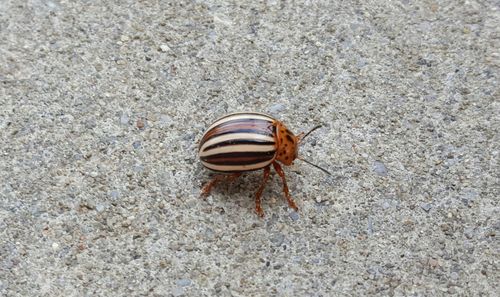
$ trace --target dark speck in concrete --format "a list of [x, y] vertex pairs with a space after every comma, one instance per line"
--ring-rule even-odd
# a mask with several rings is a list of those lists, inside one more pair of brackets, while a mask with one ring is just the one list
[[[222, 1], [127, 1], [127, 5], [99, 5], [97, 1], [35, 1], [0, 1], [0, 39], [0, 296], [324, 296], [352, 294], [358, 296], [498, 296], [498, 201], [498, 40], [499, 16], [496, 1], [410, 1], [237, 1], [237, 6]], [[273, 172], [262, 194], [265, 219], [256, 216], [254, 196], [262, 181], [262, 170], [246, 173], [232, 182], [217, 184], [206, 199], [199, 198], [200, 189], [214, 174], [202, 166], [197, 155], [198, 142], [207, 126], [221, 115], [242, 111], [265, 112], [284, 122], [296, 136], [320, 123], [325, 127], [310, 135], [299, 148], [299, 155], [333, 172], [331, 177], [301, 161], [284, 168], [290, 193], [300, 208], [297, 212], [287, 206], [279, 176]]]

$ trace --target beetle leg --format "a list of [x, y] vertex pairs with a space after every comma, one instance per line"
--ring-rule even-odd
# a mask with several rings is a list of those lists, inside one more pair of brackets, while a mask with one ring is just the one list
[[302, 132], [300, 133], [296, 136], [297, 138], [299, 143], [300, 143], [305, 134], [306, 133]]
[[296, 211], [298, 211], [298, 208], [295, 203], [291, 197], [286, 181], [285, 174], [283, 170], [280, 165], [276, 162], [271, 163], [273, 164], [274, 168], [278, 174], [281, 178], [283, 183], [283, 189], [284, 193], [289, 205], [289, 207], [293, 208]]
[[270, 166], [268, 166], [264, 168], [264, 176], [260, 186], [257, 192], [255, 197], [256, 207], [256, 211], [260, 217], [264, 217], [264, 213], [261, 206], [261, 197], [266, 183], [269, 177], [270, 173]]
[[210, 192], [215, 185], [221, 181], [226, 180], [227, 182], [231, 182], [233, 181], [241, 175], [242, 174], [238, 172], [238, 173], [229, 174], [229, 175], [224, 174], [215, 176], [212, 180], [206, 183], [203, 187], [201, 191], [201, 195], [202, 197], [206, 197]]

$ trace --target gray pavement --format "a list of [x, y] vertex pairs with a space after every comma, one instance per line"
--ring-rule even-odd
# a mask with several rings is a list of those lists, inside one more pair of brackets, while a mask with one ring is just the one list
[[[0, 296], [13, 296], [499, 296], [499, 117], [500, 15], [498, 1], [240, 1], [39, 1], [0, 0]], [[211, 177], [196, 157], [197, 142], [213, 119], [230, 112], [248, 110], [270, 113], [298, 134], [321, 122], [325, 127], [315, 132], [301, 148], [301, 155], [333, 172], [331, 177], [301, 161], [285, 168], [291, 192], [300, 209], [297, 213], [288, 208], [282, 193], [279, 177], [274, 173], [264, 193], [264, 220], [255, 215], [253, 194], [261, 179], [261, 172], [250, 173], [230, 185], [219, 186], [205, 201], [199, 198], [201, 185]]]

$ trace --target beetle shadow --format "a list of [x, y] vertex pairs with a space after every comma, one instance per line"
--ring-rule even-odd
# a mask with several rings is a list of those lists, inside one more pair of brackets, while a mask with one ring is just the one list
[[[263, 180], [263, 171], [257, 171], [253, 172], [246, 172], [237, 178], [229, 182], [223, 180], [213, 187], [207, 197], [211, 195], [215, 202], [215, 196], [221, 197], [223, 199], [217, 199], [218, 202], [225, 201], [230, 201], [234, 203], [239, 207], [250, 207], [252, 210], [255, 206], [255, 196]], [[272, 185], [276, 183], [275, 177], [278, 173], [271, 171], [271, 173], [262, 194], [262, 200], [264, 203], [270, 192], [274, 192]], [[202, 185], [202, 187], [216, 176], [221, 174], [209, 174]]]
[[[253, 196], [262, 182], [262, 173], [252, 172], [245, 172], [238, 177], [233, 180], [229, 181], [222, 180], [214, 186], [211, 190], [209, 195], [217, 194], [226, 195], [245, 195], [248, 193], [252, 193]], [[222, 174], [210, 174], [207, 178], [202, 185], [202, 187], [209, 182], [215, 177]], [[269, 183], [271, 179], [273, 174], [272, 173], [267, 183]]]

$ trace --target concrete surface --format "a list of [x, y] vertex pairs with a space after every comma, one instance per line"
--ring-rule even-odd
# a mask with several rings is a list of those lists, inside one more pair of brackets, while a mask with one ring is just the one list
[[[188, 1], [182, 2], [150, 1], [82, 1], [0, 0], [0, 182], [0, 296], [422, 296], [495, 296], [499, 289], [499, 87], [499, 6], [497, 1], [312, 1], [288, 3], [284, 1]], [[301, 209], [296, 214], [285, 205], [278, 176], [274, 174], [264, 194], [265, 219], [259, 219], [254, 211], [253, 194], [262, 174], [250, 174], [230, 186], [221, 186], [205, 201], [199, 199], [200, 187], [211, 175], [198, 163], [195, 146], [210, 121], [228, 112], [244, 110], [267, 112], [284, 121], [296, 133], [322, 122], [325, 127], [309, 137], [300, 154], [333, 172], [333, 177], [299, 161], [286, 169], [292, 194]]]

